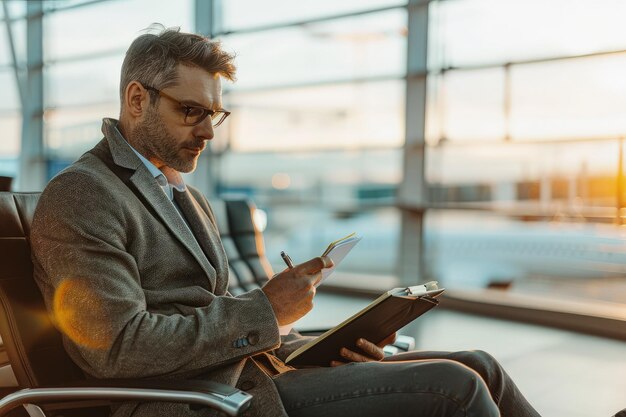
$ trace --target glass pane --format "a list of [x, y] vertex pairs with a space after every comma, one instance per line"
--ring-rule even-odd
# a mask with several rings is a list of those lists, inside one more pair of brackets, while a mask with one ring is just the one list
[[[600, 141], [551, 143], [495, 143], [487, 145], [456, 146], [452, 145], [428, 148], [427, 157], [427, 178], [430, 188], [431, 200], [435, 202], [480, 203], [490, 203], [484, 207], [500, 210], [512, 210], [529, 217], [546, 216], [553, 219], [568, 219], [572, 221], [603, 222], [614, 222], [617, 211], [616, 207], [618, 199], [619, 140]], [[588, 207], [605, 207], [605, 210], [589, 210]]]
[[18, 62], [21, 66], [25, 66], [26, 60], [26, 20], [22, 19], [23, 20], [16, 21], [12, 23], [12, 30], [13, 40], [15, 45], [15, 49], [16, 57]]
[[[0, 66], [12, 65], [12, 60], [11, 56], [9, 40], [7, 35], [6, 26], [5, 22], [0, 20]], [[3, 9], [0, 7], [0, 11]]]
[[44, 67], [45, 91], [45, 107], [79, 106], [86, 103], [119, 102], [119, 86], [120, 70], [124, 56], [110, 57], [52, 65]]
[[626, 13], [626, 3], [621, 0], [595, 0], [591, 8], [588, 0], [525, 0], [458, 0], [441, 2], [434, 7], [431, 22], [438, 27], [434, 31], [437, 35], [436, 43], [431, 43], [431, 50], [439, 50], [439, 57], [430, 63], [433, 67], [458, 66], [489, 63], [502, 63], [511, 61], [567, 55], [587, 54], [600, 51], [626, 49], [626, 27], [623, 23], [623, 17]]
[[[8, 161], [13, 161], [19, 155], [21, 139], [21, 128], [22, 121], [21, 114], [17, 112], [3, 112], [0, 116], [0, 132], [2, 132], [2, 140], [0, 140], [0, 175], [7, 175], [2, 173], [12, 169], [13, 163]], [[15, 165], [15, 171], [13, 174], [17, 173], [17, 166]]]
[[[17, 62], [23, 67], [26, 60], [26, 21], [23, 19], [12, 22], [11, 27]], [[10, 43], [5, 24], [4, 22], [0, 21], [0, 67], [11, 66], [13, 65], [13, 59], [11, 55]]]
[[261, 2], [253, 0], [222, 0], [220, 3], [223, 14], [224, 29], [235, 30], [250, 27], [255, 27], [300, 21], [322, 17], [374, 9], [383, 7], [407, 4], [407, 0], [344, 0], [340, 1], [326, 0], [303, 0], [295, 2], [290, 0], [272, 0]]
[[502, 68], [472, 71], [451, 71], [440, 77], [440, 88], [438, 92], [441, 101], [439, 107], [428, 109], [437, 115], [436, 122], [442, 126], [441, 137], [450, 140], [488, 140], [501, 139], [505, 136], [504, 99], [504, 72]]
[[92, 0], [46, 0], [44, 3], [44, 11], [48, 11], [52, 10], [61, 9], [67, 7], [75, 6], [90, 2]]
[[0, 70], [0, 89], [2, 90], [2, 94], [0, 94], [0, 111], [3, 111], [11, 109], [15, 110], [20, 109], [20, 103], [19, 92], [17, 86], [17, 82], [15, 78], [15, 74], [11, 68], [6, 70]]
[[[12, 19], [16, 18], [20, 18], [25, 16], [27, 12], [27, 1], [21, 0], [3, 0], [8, 6], [9, 11], [9, 15]], [[0, 6], [0, 14], [3, 15], [4, 13], [4, 8]]]
[[191, 0], [172, 1], [164, 0], [129, 0], [122, 2], [104, 2], [57, 12], [47, 15], [44, 20], [45, 59], [51, 60], [85, 54], [92, 54], [103, 51], [118, 50], [125, 52], [132, 40], [143, 33], [143, 29], [148, 28], [153, 22], [159, 22], [166, 26], [180, 26], [183, 31], [188, 31], [192, 30], [193, 5]]
[[223, 38], [224, 44], [227, 49], [235, 52], [237, 56], [238, 80], [233, 89], [252, 87], [341, 80], [366, 77], [387, 76], [403, 76], [406, 71], [406, 10], [400, 9], [380, 13], [256, 33], [227, 36]]
[[615, 55], [511, 67], [512, 87], [511, 123], [512, 135], [515, 139], [576, 138], [618, 137], [626, 134], [626, 118], [623, 113], [626, 108], [626, 83], [623, 76], [626, 71], [626, 54]]
[[492, 213], [459, 211], [428, 212], [425, 222], [426, 263], [431, 277], [435, 278], [448, 288], [484, 288], [490, 286], [512, 286], [517, 293], [541, 294], [559, 298], [586, 300], [592, 299], [623, 303], [623, 280], [626, 275], [626, 238], [621, 227], [608, 224], [591, 224], [564, 222], [526, 221]]
[[230, 139], [230, 146], [237, 151], [283, 151], [323, 149], [354, 149], [366, 147], [400, 147], [404, 142], [404, 81], [395, 81], [361, 84], [349, 84], [288, 89], [254, 93], [229, 93], [225, 99], [226, 106], [232, 110], [228, 126], [216, 133]]
[[260, 153], [226, 153], [220, 160], [219, 188], [222, 193], [243, 192], [251, 196], [258, 205], [267, 215], [267, 229], [264, 233], [268, 258], [277, 271], [285, 268], [279, 253], [287, 248], [294, 261], [301, 262], [321, 254], [329, 242], [356, 231], [365, 238], [342, 264], [341, 272], [377, 273], [390, 274], [395, 263], [400, 225], [399, 213], [392, 207], [402, 168], [402, 154], [400, 149], [375, 150], [332, 152]]
[[87, 151], [102, 138], [101, 128], [102, 118], [107, 117], [117, 118], [119, 113], [119, 105], [116, 103], [93, 105], [46, 111], [44, 119], [44, 139], [46, 146], [46, 152], [49, 158], [54, 159], [74, 160], [83, 153]]

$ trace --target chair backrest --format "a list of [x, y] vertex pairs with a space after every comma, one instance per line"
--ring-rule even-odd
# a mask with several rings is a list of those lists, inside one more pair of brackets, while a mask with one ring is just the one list
[[10, 191], [13, 179], [12, 177], [4, 176], [0, 176], [0, 191]]
[[243, 199], [213, 199], [211, 203], [229, 263], [230, 273], [229, 292], [235, 296], [261, 286], [265, 284], [272, 273], [270, 265], [266, 258], [262, 234], [255, 225], [254, 220], [255, 205], [249, 200]]
[[82, 372], [70, 359], [63, 347], [60, 335], [55, 329], [49, 319], [40, 292], [33, 279], [28, 238], [33, 214], [39, 197], [39, 193], [18, 193], [0, 192], [0, 333], [14, 374], [20, 387], [34, 387], [50, 385], [83, 378]]
[[[40, 193], [20, 193], [0, 192], [0, 334], [19, 387], [32, 387], [47, 386], [84, 378], [82, 371], [73, 363], [63, 348], [61, 336], [53, 326], [48, 316], [39, 290], [33, 279], [33, 269], [30, 256], [29, 235], [33, 215]], [[234, 296], [265, 284], [271, 269], [265, 257], [261, 233], [255, 228], [253, 220], [254, 204], [245, 200], [216, 200], [211, 202], [218, 224], [231, 269], [229, 290]]]

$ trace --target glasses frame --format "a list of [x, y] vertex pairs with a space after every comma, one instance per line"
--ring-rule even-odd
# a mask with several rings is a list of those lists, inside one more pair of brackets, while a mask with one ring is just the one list
[[[184, 110], [185, 117], [184, 118], [184, 124], [190, 126], [195, 126], [203, 122], [209, 115], [214, 122], [214, 116], [218, 116], [217, 121], [212, 123], [212, 127], [217, 127], [223, 123], [223, 121], [232, 113], [224, 109], [213, 110], [200, 106], [195, 106], [189, 105], [163, 92], [163, 91], [147, 85], [142, 86], [147, 90], [155, 92], [160, 96], [170, 100], [180, 105]], [[203, 113], [198, 121], [194, 123], [189, 123], [187, 120], [189, 113], [195, 109], [201, 109]]]

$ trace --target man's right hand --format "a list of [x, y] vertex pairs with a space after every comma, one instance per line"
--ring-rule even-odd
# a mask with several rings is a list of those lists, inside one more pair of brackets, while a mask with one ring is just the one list
[[317, 257], [276, 274], [262, 289], [271, 304], [279, 325], [281, 326], [293, 323], [302, 317], [312, 309], [313, 305], [313, 298], [316, 292], [315, 284], [322, 278], [321, 270], [332, 267], [333, 263], [331, 259], [327, 257]]

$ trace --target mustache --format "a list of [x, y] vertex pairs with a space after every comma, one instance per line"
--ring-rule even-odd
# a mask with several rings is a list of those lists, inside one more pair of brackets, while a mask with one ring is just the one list
[[185, 148], [197, 149], [201, 151], [204, 151], [207, 145], [206, 141], [203, 140], [199, 142], [190, 142], [183, 145], [182, 147]]

